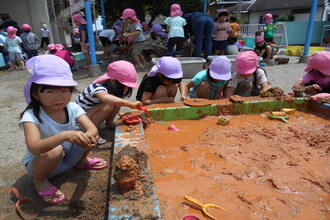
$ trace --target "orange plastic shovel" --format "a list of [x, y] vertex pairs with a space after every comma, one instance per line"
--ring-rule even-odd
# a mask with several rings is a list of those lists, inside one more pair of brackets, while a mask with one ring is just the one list
[[23, 196], [16, 187], [12, 187], [11, 190], [12, 193], [16, 196], [18, 200], [16, 203], [16, 210], [20, 217], [25, 220], [33, 219], [39, 216], [40, 212], [40, 209], [36, 202], [34, 201], [30, 198], [23, 197]]

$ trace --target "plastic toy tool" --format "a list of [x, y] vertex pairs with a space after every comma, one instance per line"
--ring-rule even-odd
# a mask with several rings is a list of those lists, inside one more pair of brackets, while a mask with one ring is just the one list
[[148, 116], [150, 116], [150, 112], [144, 107], [142, 106], [138, 108], [140, 110], [144, 112], [146, 112], [144, 113]]
[[25, 220], [34, 219], [39, 216], [40, 213], [40, 209], [36, 202], [34, 201], [30, 198], [23, 197], [23, 196], [16, 187], [12, 187], [11, 190], [12, 193], [16, 196], [18, 200], [16, 203], [16, 210], [20, 217]]
[[288, 120], [286, 120], [290, 117], [285, 113], [287, 112], [270, 112], [268, 115], [269, 118], [272, 119], [277, 119], [282, 121], [286, 123], [288, 123]]
[[214, 220], [216, 220], [216, 218], [211, 215], [208, 211], [208, 208], [215, 208], [220, 209], [224, 211], [228, 211], [228, 210], [224, 208], [214, 204], [204, 204], [200, 201], [190, 196], [185, 196], [184, 198], [195, 205], [197, 205], [197, 206], [202, 208], [204, 214], [210, 218]]
[[137, 124], [141, 122], [141, 117], [139, 115], [129, 114], [131, 115], [126, 115], [122, 116], [123, 121], [128, 124]]

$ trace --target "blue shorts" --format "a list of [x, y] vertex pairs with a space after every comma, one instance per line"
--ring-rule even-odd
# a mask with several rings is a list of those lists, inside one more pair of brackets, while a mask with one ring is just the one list
[[223, 40], [221, 41], [213, 41], [213, 46], [214, 50], [227, 50], [228, 42], [227, 40]]
[[[218, 87], [212, 86], [211, 88], [210, 95], [209, 99], [215, 99], [216, 93], [218, 89]], [[189, 91], [189, 97], [192, 98], [200, 98], [198, 97], [197, 97], [196, 90], [192, 89]]]
[[[78, 162], [81, 158], [84, 152], [85, 152], [85, 148], [78, 146], [73, 144], [69, 142], [64, 142], [63, 145], [69, 145], [71, 144], [71, 148], [70, 146], [63, 147], [62, 145], [64, 152], [64, 156], [55, 169], [49, 174], [48, 178], [51, 178], [67, 171], [73, 168]], [[27, 170], [29, 174], [33, 176], [32, 164], [33, 160], [32, 160], [25, 164]]]

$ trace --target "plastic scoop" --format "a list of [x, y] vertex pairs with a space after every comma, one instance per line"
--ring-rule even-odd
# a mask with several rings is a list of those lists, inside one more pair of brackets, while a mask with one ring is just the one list
[[23, 197], [23, 196], [16, 187], [12, 187], [11, 190], [12, 193], [16, 196], [18, 200], [16, 203], [16, 210], [22, 219], [27, 219], [25, 220], [32, 219], [33, 219], [39, 216], [40, 212], [40, 209], [36, 202], [34, 201], [30, 198]]
[[173, 124], [172, 124], [168, 126], [168, 130], [180, 131], [179, 130], [174, 124]]
[[141, 122], [141, 117], [138, 115], [130, 114], [132, 115], [126, 115], [122, 116], [123, 121], [127, 123], [128, 124], [137, 124]]
[[187, 215], [183, 217], [182, 220], [200, 220], [200, 218], [194, 215]]
[[150, 112], [144, 107], [142, 106], [138, 108], [140, 110], [146, 113], [146, 115], [150, 116]]
[[278, 119], [286, 123], [288, 123], [288, 120], [286, 120], [290, 117], [285, 113], [284, 114], [286, 115], [274, 115], [271, 113], [269, 113], [268, 116], [269, 118], [274, 119]]

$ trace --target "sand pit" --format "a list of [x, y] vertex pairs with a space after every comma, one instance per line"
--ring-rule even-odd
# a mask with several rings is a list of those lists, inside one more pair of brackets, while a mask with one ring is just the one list
[[252, 115], [227, 116], [230, 120], [229, 124], [225, 126], [217, 125], [218, 116], [211, 116], [198, 120], [188, 120], [166, 121], [175, 125], [180, 131], [171, 131], [167, 129], [168, 125], [158, 123], [154, 123], [144, 130], [149, 148], [148, 153], [161, 210], [162, 218], [167, 220], [178, 219], [189, 214], [194, 214], [202, 219], [206, 219], [202, 212], [182, 203], [185, 202], [184, 196], [189, 195], [205, 203], [212, 203], [223, 207], [230, 212], [210, 210], [210, 213], [218, 219], [329, 219], [330, 199], [330, 162], [329, 158], [330, 146], [330, 121], [312, 114], [301, 112], [296, 112], [290, 116], [288, 125], [278, 120], [271, 120], [267, 118], [267, 113]]

